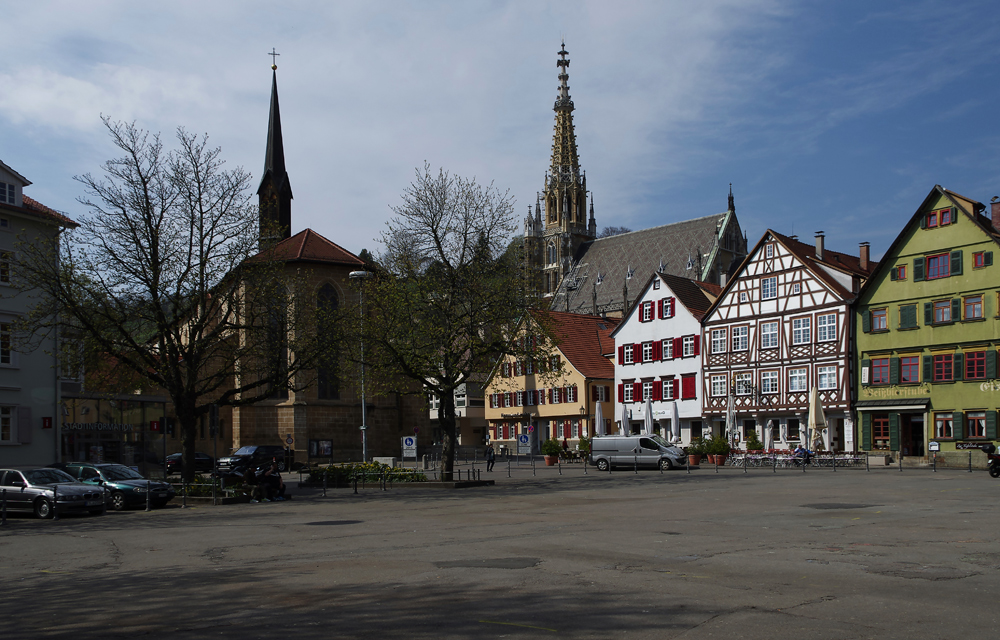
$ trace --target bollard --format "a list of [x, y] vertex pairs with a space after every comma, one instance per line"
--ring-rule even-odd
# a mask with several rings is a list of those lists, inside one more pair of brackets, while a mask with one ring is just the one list
[[969, 454], [969, 458], [968, 469], [969, 473], [972, 473], [972, 453], [970, 450]]
[[103, 481], [101, 481], [100, 485], [102, 500], [102, 515], [106, 515], [107, 511], [107, 500], [108, 496], [106, 487], [104, 485]]
[[187, 482], [183, 480], [182, 487], [182, 504], [181, 508], [187, 508], [186, 502], [187, 492]]
[[322, 496], [327, 497], [328, 474], [328, 473], [324, 472], [323, 477], [323, 492]]
[[933, 472], [937, 473], [936, 472], [936, 452], [934, 452], [932, 456], [932, 462]]
[[870, 471], [869, 460], [868, 453], [866, 450], [865, 454], [866, 466], [866, 472]]
[[583, 466], [584, 474], [587, 475], [588, 475], [587, 466], [587, 459], [588, 458], [584, 457], [583, 462]]
[[0, 492], [0, 526], [6, 525], [6, 489], [2, 489]]
[[532, 471], [532, 475], [534, 478], [535, 474], [536, 476], [534, 455], [532, 455], [531, 459]]
[[[147, 478], [146, 485], [146, 507], [145, 511], [151, 511], [151, 483]], [[213, 497], [214, 499], [214, 486], [213, 484]], [[213, 499], [213, 503], [215, 502]]]
[[58, 485], [53, 485], [53, 520], [59, 520], [59, 514], [57, 494]]
[[772, 455], [773, 473], [777, 474], [776, 473], [777, 455]]
[[358, 494], [358, 481], [357, 474], [354, 474], [353, 479], [354, 490], [354, 494]]
[[637, 454], [634, 454], [634, 474], [637, 475]]
[[509, 456], [508, 455], [507, 464], [508, 478], [511, 478], [511, 465]]
[[744, 474], [747, 474], [747, 465], [748, 451], [744, 454], [743, 459], [743, 466]]
[[612, 472], [611, 467], [611, 461], [609, 458], [608, 463], [608, 472], [610, 476]]
[[558, 473], [561, 477], [562, 474], [561, 465], [561, 457], [557, 462], [558, 469]]
[[690, 470], [691, 466], [690, 462], [690, 458], [688, 458], [688, 460], [687, 464], [685, 464], [686, 473], [689, 475], [690, 475]]
[[807, 464], [805, 459], [804, 457], [801, 463], [803, 473], [805, 473]]
[[[898, 454], [898, 461], [899, 471], [902, 472], [902, 454]], [[971, 459], [971, 451], [970, 453], [970, 461]]]
[[481, 475], [482, 471], [480, 468], [478, 471], [477, 469], [478, 479], [480, 481], [482, 481]]
[[715, 473], [718, 474], [719, 470], [718, 460], [718, 456], [714, 456], [713, 458], [715, 469]]
[[663, 475], [663, 468], [662, 459], [658, 464], [660, 475]]
[[832, 459], [833, 471], [836, 472], [837, 462], [835, 452], [831, 454]]

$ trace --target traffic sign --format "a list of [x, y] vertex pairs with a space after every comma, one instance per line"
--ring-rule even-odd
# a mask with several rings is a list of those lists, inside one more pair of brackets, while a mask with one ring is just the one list
[[288, 435], [285, 440], [286, 444], [291, 445], [294, 443], [294, 440], [292, 436], [290, 435]]
[[527, 434], [519, 434], [518, 439], [517, 450], [518, 454], [531, 454], [531, 437]]
[[153, 432], [159, 432], [160, 430], [160, 422], [156, 420], [152, 420], [154, 421], [150, 421], [150, 431]]
[[402, 438], [402, 458], [405, 459], [410, 458], [417, 459], [417, 439], [413, 436], [407, 436]]

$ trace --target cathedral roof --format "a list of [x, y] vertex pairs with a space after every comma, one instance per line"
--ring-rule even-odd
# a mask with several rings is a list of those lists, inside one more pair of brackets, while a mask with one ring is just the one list
[[571, 312], [591, 311], [593, 307], [594, 283], [599, 281], [596, 291], [598, 307], [622, 302], [623, 288], [628, 283], [629, 299], [633, 300], [653, 274], [659, 272], [689, 278], [700, 279], [708, 266], [704, 257], [712, 252], [721, 227], [730, 219], [731, 211], [594, 240], [581, 245], [574, 258], [574, 265], [562, 280], [551, 304], [551, 308]]
[[254, 259], [270, 258], [287, 262], [301, 261], [306, 262], [338, 264], [361, 267], [365, 265], [364, 261], [360, 258], [314, 231], [308, 228], [278, 243], [272, 248], [257, 254]]

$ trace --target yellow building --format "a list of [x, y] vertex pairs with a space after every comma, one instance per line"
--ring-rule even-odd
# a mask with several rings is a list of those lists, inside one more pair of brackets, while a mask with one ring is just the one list
[[[592, 437], [598, 430], [594, 419], [599, 404], [603, 415], [604, 433], [612, 433], [615, 429], [613, 417], [614, 401], [612, 393], [615, 345], [610, 335], [620, 320], [580, 314], [549, 311], [539, 313], [538, 319], [548, 327], [554, 337], [554, 345], [547, 349], [538, 348], [533, 357], [509, 357], [500, 362], [486, 385], [486, 416], [491, 440], [499, 451], [517, 452], [517, 435], [528, 435], [532, 452], [538, 452], [541, 443], [550, 438], [565, 440], [572, 450], [582, 437]], [[530, 355], [535, 339], [526, 328], [518, 339], [529, 346], [523, 352]], [[538, 344], [550, 344], [539, 339]]]

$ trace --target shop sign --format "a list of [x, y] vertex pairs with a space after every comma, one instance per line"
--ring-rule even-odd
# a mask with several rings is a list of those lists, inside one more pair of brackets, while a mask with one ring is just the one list
[[64, 429], [70, 430], [93, 431], [134, 431], [134, 425], [130, 424], [106, 423], [95, 422], [97, 423], [68, 423], [64, 425]]
[[42, 420], [42, 425], [43, 429], [51, 429], [53, 425], [53, 419], [50, 417], [43, 417]]
[[863, 396], [871, 398], [889, 398], [906, 397], [929, 396], [931, 391], [930, 385], [926, 383], [913, 386], [901, 386], [893, 385], [885, 387], [863, 387], [861, 391]]
[[505, 418], [526, 419], [529, 418], [534, 414], [530, 413], [519, 413], [513, 414], [502, 413], [500, 417]]
[[928, 445], [928, 450], [931, 452], [939, 452], [940, 450], [940, 443], [936, 441], [931, 441]]
[[989, 443], [983, 442], [956, 442], [956, 450], [980, 450], [982, 446]]
[[996, 391], [1000, 391], [1000, 380], [993, 380], [991, 381], [983, 382], [980, 386], [981, 391], [985, 392]]

